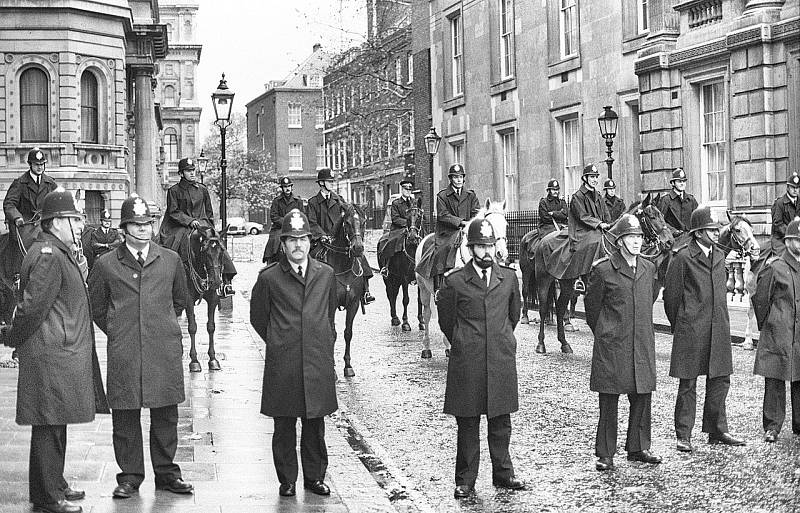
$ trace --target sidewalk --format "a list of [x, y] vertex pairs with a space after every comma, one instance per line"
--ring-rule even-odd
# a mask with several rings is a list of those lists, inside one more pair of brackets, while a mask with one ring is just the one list
[[[189, 374], [188, 369], [189, 341], [185, 318], [181, 322], [184, 333], [184, 368], [187, 400], [179, 406], [179, 445], [176, 457], [186, 480], [195, 486], [195, 494], [183, 496], [155, 490], [147, 446], [150, 412], [143, 410], [143, 426], [147, 475], [138, 496], [127, 500], [113, 499], [111, 493], [116, 484], [115, 475], [119, 470], [113, 458], [111, 415], [100, 415], [90, 424], [69, 426], [65, 476], [70, 485], [87, 491], [86, 500], [76, 502], [87, 512], [217, 513], [284, 512], [394, 512], [386, 495], [362, 464], [336, 425], [328, 417], [326, 435], [330, 462], [326, 481], [333, 491], [330, 497], [320, 497], [303, 491], [301, 473], [296, 498], [280, 498], [271, 452], [272, 420], [259, 414], [263, 365], [262, 343], [249, 324], [249, 304], [246, 297], [253, 282], [249, 277], [238, 277], [233, 286], [237, 289], [232, 314], [218, 314], [215, 342], [222, 371], [212, 373], [207, 370], [207, 334], [205, 330], [205, 304], [198, 306], [198, 353], [204, 372]], [[17, 370], [2, 368], [0, 375], [0, 513], [30, 512], [27, 481], [30, 427], [15, 425]], [[101, 366], [105, 372], [106, 341], [100, 332], [97, 343]]]

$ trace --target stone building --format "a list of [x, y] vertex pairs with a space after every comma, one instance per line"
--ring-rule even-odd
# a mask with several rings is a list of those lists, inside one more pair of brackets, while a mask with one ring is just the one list
[[83, 0], [27, 0], [0, 4], [0, 194], [4, 196], [12, 180], [27, 170], [26, 156], [31, 147], [39, 147], [48, 157], [47, 171], [61, 185], [74, 192], [85, 209], [89, 223], [97, 223], [101, 211], [107, 207], [118, 220], [119, 207], [126, 196], [135, 191], [145, 197], [156, 198], [158, 189], [154, 149], [158, 136], [158, 113], [153, 101], [153, 84], [156, 62], [167, 54], [166, 28], [160, 23], [156, 0], [111, 0], [90, 2]]

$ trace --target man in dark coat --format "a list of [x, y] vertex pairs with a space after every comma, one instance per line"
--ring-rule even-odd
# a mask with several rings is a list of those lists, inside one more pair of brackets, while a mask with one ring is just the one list
[[90, 244], [93, 255], [93, 262], [102, 255], [111, 251], [123, 243], [123, 237], [116, 229], [111, 227], [111, 216], [109, 210], [103, 210], [101, 216], [101, 224], [100, 228], [93, 230], [90, 236]]
[[142, 429], [140, 420], [141, 408], [150, 408], [150, 430], [149, 443], [156, 488], [180, 494], [192, 493], [192, 485], [183, 481], [180, 467], [174, 461], [177, 445], [178, 404], [185, 400], [182, 364], [182, 334], [177, 318], [184, 309], [188, 295], [185, 274], [180, 257], [173, 251], [150, 242], [153, 235], [153, 220], [146, 202], [138, 196], [131, 196], [122, 203], [120, 227], [125, 237], [125, 243], [96, 261], [88, 280], [94, 322], [108, 336], [108, 395], [112, 413], [113, 444], [116, 460], [121, 472], [116, 475], [118, 486], [112, 491], [115, 498], [129, 498], [136, 493], [145, 476]]
[[[213, 209], [209, 193], [206, 187], [197, 181], [196, 171], [193, 159], [185, 158], [179, 161], [178, 167], [181, 180], [176, 184], [169, 188], [167, 195], [167, 204], [159, 235], [161, 245], [169, 248], [181, 255], [184, 260], [188, 259], [188, 235], [190, 231], [201, 226], [214, 228]], [[223, 284], [219, 293], [222, 298], [234, 293], [231, 282], [237, 271], [226, 250], [223, 259]]]
[[775, 200], [771, 208], [772, 224], [771, 241], [772, 251], [776, 256], [780, 256], [784, 251], [784, 244], [783, 239], [785, 235], [788, 224], [796, 217], [800, 215], [800, 210], [798, 207], [798, 195], [800, 195], [800, 177], [796, 171], [787, 180], [786, 189], [786, 193]]
[[[319, 193], [308, 200], [307, 213], [311, 231], [311, 238], [315, 252], [321, 249], [323, 243], [330, 243], [336, 228], [341, 223], [345, 201], [337, 194], [333, 190], [335, 182], [332, 172], [328, 167], [318, 170], [317, 182], [320, 188]], [[365, 255], [360, 255], [363, 272], [365, 292], [363, 299], [365, 304], [373, 303], [375, 299], [369, 291], [369, 280], [374, 275]]]
[[604, 202], [609, 215], [610, 223], [613, 223], [622, 216], [626, 208], [625, 201], [616, 195], [616, 184], [613, 179], [609, 179], [605, 180], [603, 187], [604, 191]]
[[798, 305], [800, 301], [800, 219], [796, 219], [787, 226], [784, 239], [786, 250], [781, 257], [763, 268], [758, 277], [756, 291], [752, 299], [760, 333], [753, 373], [765, 377], [765, 389], [763, 405], [763, 417], [764, 441], [775, 442], [780, 432], [785, 418], [786, 402], [786, 381], [790, 382], [791, 394], [792, 430], [795, 435], [800, 435], [800, 309]]
[[325, 416], [338, 409], [335, 386], [334, 347], [336, 336], [334, 320], [337, 306], [336, 281], [333, 270], [328, 266], [309, 257], [311, 231], [307, 217], [297, 209], [284, 216], [281, 234], [283, 253], [280, 262], [269, 265], [260, 272], [251, 294], [250, 322], [266, 344], [261, 409], [261, 413], [274, 418], [274, 430], [272, 445], [274, 463], [280, 484], [279, 491], [280, 496], [294, 496], [298, 469], [296, 450], [296, 425], [298, 416], [302, 421], [301, 444], [300, 448], [305, 488], [318, 495], [329, 495], [330, 491], [324, 481], [328, 460], [325, 439]]
[[414, 181], [406, 178], [400, 181], [400, 186], [401, 196], [393, 201], [390, 207], [391, 226], [389, 233], [385, 235], [379, 240], [377, 253], [379, 270], [384, 274], [384, 268], [393, 255], [399, 251], [403, 250], [402, 244], [403, 236], [407, 228], [409, 220], [409, 211], [413, 208], [418, 208], [417, 202], [414, 201], [413, 190]]
[[559, 196], [560, 190], [559, 182], [555, 179], [549, 180], [546, 188], [547, 196], [540, 199], [538, 208], [539, 218], [539, 223], [538, 236], [541, 238], [554, 231], [559, 230], [568, 222], [567, 211], [567, 202]]
[[71, 194], [61, 187], [43, 198], [41, 215], [43, 231], [29, 249], [21, 269], [21, 301], [17, 306], [12, 325], [4, 335], [4, 344], [18, 348], [19, 364], [16, 423], [32, 426], [29, 474], [29, 497], [36, 511], [56, 513], [80, 513], [82, 508], [69, 502], [85, 498], [85, 491], [71, 489], [63, 477], [68, 424], [93, 422], [98, 405], [105, 400], [101, 383], [98, 389], [99, 371], [93, 349], [94, 340], [89, 299], [82, 272], [75, 256], [77, 245], [84, 222]]
[[664, 308], [674, 333], [669, 375], [680, 379], [675, 410], [675, 426], [678, 451], [692, 452], [691, 436], [696, 414], [696, 384], [698, 375], [706, 375], [706, 391], [702, 431], [708, 433], [710, 444], [744, 445], [743, 441], [736, 439], [729, 433], [725, 405], [730, 385], [730, 376], [733, 372], [729, 316], [727, 307], [725, 258], [724, 251], [713, 247], [718, 242], [720, 225], [712, 218], [710, 207], [700, 207], [691, 214], [690, 229], [692, 241], [676, 249], [667, 270], [663, 294]]
[[467, 242], [472, 258], [464, 267], [446, 274], [437, 303], [440, 327], [452, 346], [448, 366], [444, 413], [456, 416], [458, 430], [454, 497], [463, 498], [472, 495], [478, 472], [480, 453], [479, 428], [481, 415], [486, 415], [488, 424], [488, 445], [492, 462], [493, 484], [501, 488], [522, 489], [526, 485], [516, 478], [509, 452], [511, 432], [511, 413], [518, 411], [518, 390], [516, 364], [516, 340], [513, 332], [519, 320], [521, 304], [518, 279], [513, 269], [501, 266], [494, 262], [496, 239], [491, 225], [486, 219], [475, 219], [469, 225]]
[[593, 163], [584, 167], [582, 178], [583, 184], [572, 197], [569, 208], [568, 224], [571, 258], [566, 276], [578, 276], [588, 273], [593, 262], [603, 256], [601, 242], [602, 233], [610, 227], [610, 218], [599, 190], [599, 171]]
[[461, 229], [465, 227], [468, 221], [476, 216], [480, 208], [480, 204], [474, 191], [464, 189], [465, 171], [461, 164], [452, 164], [448, 170], [449, 186], [437, 194], [436, 204], [437, 216], [434, 243], [434, 260], [431, 274], [434, 279], [434, 288], [438, 290], [442, 275], [448, 270], [454, 267], [456, 253], [460, 244], [460, 237]]
[[694, 196], [686, 191], [687, 181], [687, 176], [685, 172], [682, 168], [676, 168], [673, 172], [670, 181], [672, 189], [668, 194], [662, 196], [657, 206], [664, 216], [665, 220], [672, 230], [673, 237], [676, 238], [689, 231], [691, 214], [698, 207], [698, 203]]
[[654, 264], [640, 256], [643, 234], [638, 218], [626, 213], [610, 231], [619, 250], [596, 262], [591, 273], [585, 299], [586, 320], [595, 337], [594, 341], [590, 382], [590, 390], [599, 393], [599, 418], [595, 446], [597, 471], [605, 471], [614, 469], [613, 457], [617, 449], [618, 401], [620, 394], [627, 394], [630, 404], [626, 445], [629, 460], [653, 464], [661, 463], [661, 457], [651, 454], [651, 395], [656, 387], [655, 339], [653, 325], [653, 304], [656, 294], [655, 279], [656, 269]]
[[304, 210], [302, 199], [298, 196], [293, 194], [293, 182], [290, 177], [284, 175], [278, 182], [281, 192], [272, 202], [270, 210], [270, 215], [271, 227], [269, 233], [269, 237], [263, 255], [262, 262], [267, 263], [271, 263], [278, 260], [280, 255], [280, 233], [283, 219], [292, 209]]

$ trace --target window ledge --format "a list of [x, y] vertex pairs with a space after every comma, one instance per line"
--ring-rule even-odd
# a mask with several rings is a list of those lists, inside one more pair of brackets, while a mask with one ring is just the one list
[[490, 95], [495, 95], [510, 91], [511, 90], [516, 89], [517, 85], [516, 81], [516, 77], [509, 77], [495, 84], [491, 85], [489, 91]]
[[623, 40], [622, 43], [622, 53], [625, 54], [640, 50], [645, 44], [649, 31], [648, 32], [640, 33]]
[[559, 75], [563, 73], [577, 69], [581, 67], [581, 61], [580, 54], [578, 54], [564, 59], [548, 66], [548, 77]]
[[443, 110], [448, 110], [460, 107], [465, 105], [465, 98], [463, 94], [445, 101], [443, 105]]
[[122, 151], [126, 148], [125, 146], [113, 145], [102, 144], [94, 143], [84, 143], [74, 143], [74, 147], [77, 149], [96, 150]]

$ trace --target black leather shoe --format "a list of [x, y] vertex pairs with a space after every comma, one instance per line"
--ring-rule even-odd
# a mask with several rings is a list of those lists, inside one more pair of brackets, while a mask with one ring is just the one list
[[662, 458], [653, 454], [648, 450], [644, 450], [642, 451], [632, 452], [628, 454], [627, 459], [630, 461], [636, 461], [645, 463], [650, 464], [659, 464], [662, 462]]
[[81, 506], [75, 505], [65, 500], [63, 500], [56, 503], [48, 504], [34, 504], [33, 511], [37, 512], [56, 513], [82, 513], [83, 510]]
[[521, 490], [525, 489], [525, 484], [521, 481], [513, 477], [506, 479], [493, 479], [493, 485], [498, 487], [515, 490]]
[[84, 499], [86, 495], [85, 491], [81, 490], [73, 489], [68, 486], [64, 491], [64, 496], [67, 501], [75, 501]]
[[315, 494], [325, 496], [330, 495], [330, 488], [321, 480], [317, 480], [313, 481], [304, 481], [304, 488], [310, 491]]
[[688, 439], [678, 439], [676, 445], [676, 449], [681, 452], [692, 452], [693, 448], [690, 440]]
[[118, 485], [114, 490], [112, 495], [116, 498], [121, 498], [126, 499], [137, 493], [138, 493], [138, 487], [128, 482], [123, 482]]
[[764, 441], [770, 443], [775, 443], [778, 437], [778, 433], [774, 430], [767, 430], [764, 435]]
[[709, 444], [721, 444], [733, 446], [742, 446], [746, 445], [745, 442], [734, 437], [729, 433], [718, 433], [714, 434], [709, 434]]
[[596, 463], [596, 470], [601, 471], [605, 471], [614, 470], [615, 468], [612, 457], [600, 457]]
[[168, 483], [156, 485], [156, 490], [163, 490], [178, 494], [188, 494], [193, 492], [193, 485], [185, 482], [180, 478], [178, 478]]
[[462, 499], [471, 496], [474, 492], [474, 487], [470, 485], [456, 485], [454, 492], [454, 497], [458, 499]]
[[279, 488], [279, 496], [290, 497], [296, 495], [296, 487], [295, 483], [282, 483]]

